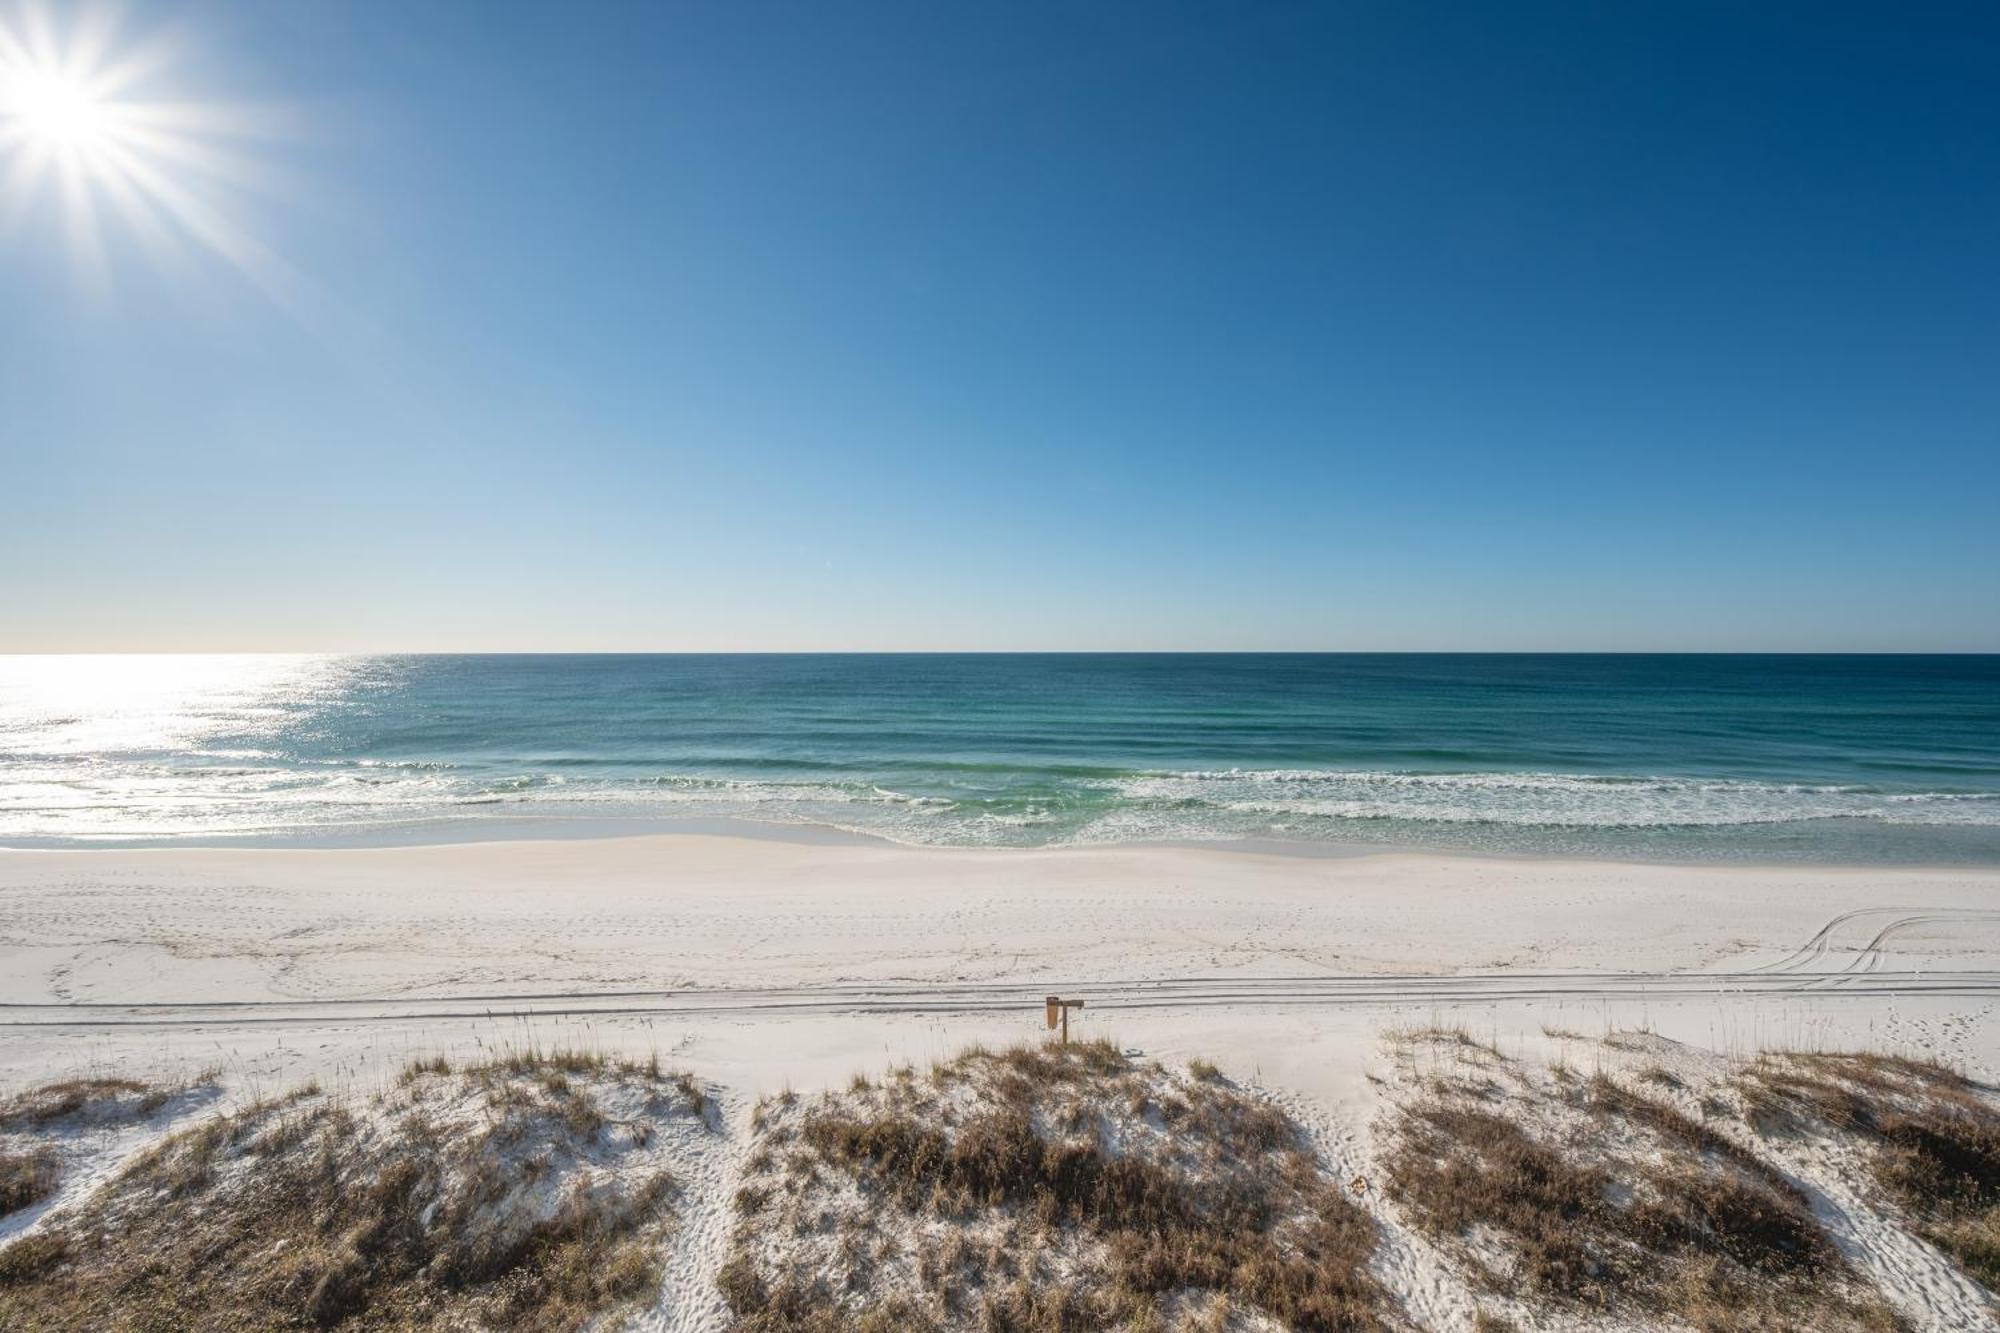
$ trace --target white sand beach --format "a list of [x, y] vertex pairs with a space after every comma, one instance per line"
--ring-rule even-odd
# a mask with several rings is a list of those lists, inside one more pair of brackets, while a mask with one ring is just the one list
[[[1084, 999], [1075, 1031], [1172, 1064], [1205, 1058], [1298, 1116], [1337, 1171], [1367, 1173], [1375, 1156], [1369, 1132], [1395, 1068], [1386, 1033], [1418, 1027], [1460, 1027], [1504, 1052], [1543, 1056], [1626, 1031], [1695, 1062], [1777, 1049], [1871, 1049], [1934, 1059], [1983, 1077], [2000, 1065], [1993, 1007], [2000, 992], [2000, 873], [1992, 870], [1650, 865], [1407, 854], [1325, 857], [1186, 847], [963, 852], [726, 836], [668, 835], [369, 849], [17, 851], [0, 854], [0, 1077], [9, 1087], [107, 1070], [169, 1077], [220, 1065], [229, 1097], [251, 1098], [313, 1080], [335, 1087], [380, 1087], [413, 1056], [534, 1044], [663, 1057], [707, 1084], [731, 1124], [766, 1093], [835, 1086], [904, 1062], [937, 1062], [967, 1045], [1039, 1039], [1046, 992]], [[661, 1326], [700, 1328], [724, 1216], [718, 1203], [711, 1236], [680, 1259], [681, 1297], [663, 1297]], [[1922, 1325], [1945, 1327], [1980, 1300], [1934, 1273], [1893, 1293]], [[1474, 1309], [1433, 1263], [1403, 1298], [1448, 1328]]]
[[425, 1046], [460, 1047], [524, 1026], [615, 1045], [650, 1044], [750, 1092], [1038, 1029], [1045, 991], [1086, 999], [1077, 1031], [1213, 1058], [1321, 1097], [1351, 1088], [1371, 1029], [1441, 1015], [1494, 1034], [1646, 1023], [1673, 1037], [1728, 1052], [1768, 1045], [1864, 1043], [1989, 1069], [2000, 1063], [1990, 1007], [2000, 996], [2000, 871], [1648, 865], [1418, 855], [1314, 857], [1189, 847], [977, 851], [691, 835], [376, 848], [0, 852], [0, 1000], [7, 1004], [0, 1074], [15, 1080], [60, 1073], [79, 1061], [224, 1053], [277, 1080]]

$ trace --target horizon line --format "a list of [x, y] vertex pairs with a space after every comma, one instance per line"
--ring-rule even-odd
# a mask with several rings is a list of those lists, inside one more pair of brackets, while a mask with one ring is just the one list
[[428, 649], [12, 649], [0, 648], [0, 658], [48, 657], [420, 657], [1059, 657], [1334, 656], [1822, 657], [1997, 657], [2000, 648], [1940, 649], [1784, 649], [1746, 648], [1715, 649], [1461, 648], [1444, 649], [1196, 648], [1145, 649], [1041, 648], [1015, 649]]

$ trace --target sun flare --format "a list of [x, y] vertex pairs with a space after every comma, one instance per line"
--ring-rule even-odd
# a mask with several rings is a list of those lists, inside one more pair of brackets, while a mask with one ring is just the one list
[[14, 88], [10, 112], [20, 119], [22, 133], [30, 140], [53, 149], [96, 150], [111, 131], [113, 121], [105, 104], [81, 81], [58, 74], [31, 73], [22, 77]]
[[174, 84], [185, 52], [173, 42], [130, 40], [117, 27], [117, 10], [64, 10], [73, 20], [61, 27], [49, 7], [32, 2], [19, 10], [0, 9], [0, 216], [17, 219], [35, 209], [52, 207], [74, 256], [98, 277], [109, 271], [117, 236], [135, 240], [152, 260], [173, 263], [200, 252], [220, 257], [275, 295], [283, 295], [291, 280], [283, 264], [249, 233], [233, 205], [264, 184], [262, 168], [245, 146], [271, 137], [270, 110], [191, 100]]

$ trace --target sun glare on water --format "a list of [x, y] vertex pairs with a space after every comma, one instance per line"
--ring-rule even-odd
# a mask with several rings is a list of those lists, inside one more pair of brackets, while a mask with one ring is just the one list
[[201, 252], [220, 257], [278, 297], [292, 282], [283, 264], [247, 231], [229, 205], [268, 181], [244, 145], [271, 137], [270, 111], [190, 99], [174, 82], [181, 48], [163, 38], [129, 41], [119, 29], [116, 10], [64, 7], [65, 26], [48, 6], [32, 2], [15, 9], [0, 4], [0, 221], [17, 221], [36, 208], [53, 207], [73, 254], [95, 278], [107, 274], [118, 238], [136, 240], [150, 259], [169, 265]]

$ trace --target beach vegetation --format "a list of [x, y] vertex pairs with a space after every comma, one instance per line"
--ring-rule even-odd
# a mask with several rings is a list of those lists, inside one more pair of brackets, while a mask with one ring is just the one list
[[0, 1252], [0, 1327], [23, 1330], [274, 1329], [582, 1329], [655, 1290], [680, 1193], [674, 1143], [709, 1130], [678, 1076], [627, 1062], [535, 1057], [516, 1050], [479, 1065], [423, 1060], [400, 1078], [395, 1098], [329, 1097], [313, 1088], [264, 1099], [166, 1136], [95, 1193]]
[[1906, 1214], [1912, 1228], [1990, 1290], [2000, 1291], [2000, 1108], [1994, 1090], [1938, 1063], [1877, 1053], [1770, 1054], [1754, 1062], [1739, 1080], [1748, 1118], [1763, 1134], [1829, 1134], [1860, 1145], [1875, 1182]]
[[42, 1202], [56, 1194], [69, 1159], [80, 1154], [85, 1131], [114, 1129], [146, 1121], [173, 1105], [185, 1110], [200, 1098], [214, 1095], [216, 1071], [208, 1070], [189, 1080], [159, 1081], [97, 1075], [66, 1078], [37, 1085], [0, 1098], [0, 1217]]
[[921, 1076], [893, 1078], [787, 1106], [768, 1105], [737, 1207], [740, 1228], [719, 1280], [741, 1333], [808, 1333], [839, 1328], [1066, 1330], [1092, 1328], [1239, 1327], [1246, 1319], [1306, 1330], [1385, 1328], [1386, 1299], [1367, 1269], [1377, 1243], [1374, 1224], [1323, 1169], [1298, 1126], [1269, 1102], [1216, 1080], [1139, 1063], [1102, 1041], [969, 1051]]
[[50, 1148], [41, 1147], [26, 1151], [0, 1150], [0, 1217], [42, 1201], [54, 1192], [60, 1175], [59, 1159]]
[[1386, 1166], [1388, 1192], [1412, 1222], [1453, 1254], [1475, 1287], [1520, 1301], [1649, 1322], [1671, 1317], [1710, 1333], [1784, 1327], [1829, 1330], [1888, 1330], [1899, 1326], [1894, 1312], [1851, 1270], [1819, 1223], [1803, 1193], [1755, 1152], [1679, 1106], [1604, 1073], [1567, 1083], [1518, 1067], [1504, 1080], [1477, 1087], [1411, 1075], [1390, 1119]]
[[195, 1093], [214, 1093], [220, 1070], [205, 1069], [190, 1078], [174, 1080], [144, 1080], [119, 1076], [97, 1075], [74, 1077], [39, 1084], [0, 1099], [0, 1134], [38, 1131], [68, 1127], [86, 1121], [94, 1123], [131, 1122], [154, 1115], [177, 1099]]

